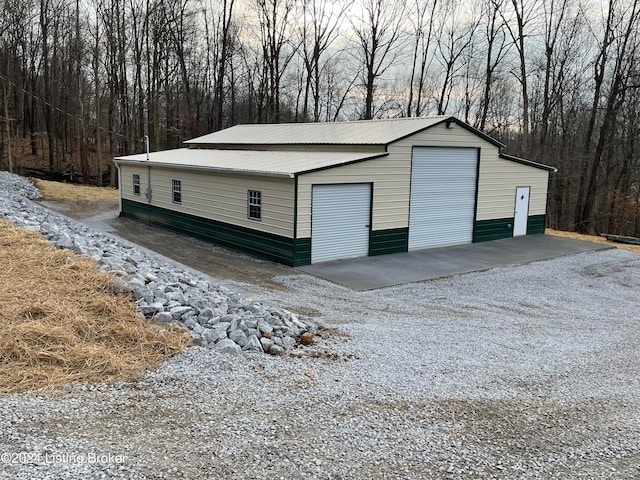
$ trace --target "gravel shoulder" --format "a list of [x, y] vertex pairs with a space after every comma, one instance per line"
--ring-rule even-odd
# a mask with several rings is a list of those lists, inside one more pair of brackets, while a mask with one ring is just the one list
[[640, 474], [640, 378], [640, 316], [639, 312], [640, 255], [618, 250], [608, 250], [367, 292], [355, 292], [307, 275], [279, 275], [273, 279], [282, 289], [236, 281], [237, 287], [265, 304], [319, 314], [319, 320], [338, 329], [318, 341], [314, 348], [282, 357], [251, 353], [233, 357], [195, 346], [165, 363], [139, 383], [104, 386], [75, 386], [69, 391], [43, 397], [29, 394], [0, 396], [0, 478], [136, 478], [140, 479], [181, 478], [304, 478], [337, 479], [402, 478], [420, 479], [511, 478], [638, 478]]

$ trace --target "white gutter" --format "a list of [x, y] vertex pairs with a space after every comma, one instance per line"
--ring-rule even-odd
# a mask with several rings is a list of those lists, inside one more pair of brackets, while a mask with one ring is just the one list
[[[284, 177], [295, 178], [295, 172], [280, 172], [274, 171], [272, 172], [260, 170], [242, 169], [226, 167], [218, 167], [202, 166], [183, 164], [170, 164], [162, 162], [149, 161], [147, 165], [162, 168], [177, 169], [192, 170], [216, 172], [234, 173], [241, 174], [249, 174], [261, 176], [280, 177]], [[114, 160], [122, 164], [135, 165], [143, 165], [147, 163], [145, 160], [125, 160], [121, 158], [117, 158]]]

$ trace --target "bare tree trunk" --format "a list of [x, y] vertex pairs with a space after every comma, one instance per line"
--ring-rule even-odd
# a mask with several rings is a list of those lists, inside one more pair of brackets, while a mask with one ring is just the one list
[[393, 65], [399, 51], [402, 31], [406, 9], [406, 2], [402, 0], [387, 2], [383, 0], [364, 0], [360, 6], [362, 10], [362, 18], [353, 18], [351, 22], [358, 44], [358, 54], [362, 63], [364, 89], [365, 93], [363, 119], [372, 119], [374, 114], [374, 96], [377, 85], [377, 80]]
[[504, 41], [504, 21], [498, 24], [498, 20], [499, 12], [504, 0], [488, 0], [483, 4], [487, 10], [486, 14], [487, 20], [486, 28], [485, 32], [486, 36], [487, 47], [485, 59], [485, 73], [483, 93], [480, 103], [480, 112], [478, 124], [478, 128], [482, 131], [486, 130], [486, 125], [489, 114], [489, 108], [492, 97], [492, 89], [494, 81], [494, 74], [499, 64], [503, 59], [507, 51], [507, 48]]
[[510, 35], [518, 54], [518, 64], [517, 71], [514, 75], [520, 85], [520, 91], [522, 103], [522, 109], [521, 116], [522, 120], [521, 135], [521, 143], [520, 150], [522, 154], [528, 155], [530, 150], [529, 140], [530, 130], [530, 110], [529, 105], [528, 76], [526, 57], [527, 52], [525, 41], [526, 35], [525, 30], [530, 19], [531, 9], [528, 12], [524, 0], [511, 0], [511, 4], [515, 15], [515, 25], [513, 25], [503, 16], [504, 23]]
[[576, 224], [576, 229], [582, 233], [594, 233], [595, 223], [593, 216], [598, 186], [597, 179], [601, 167], [606, 144], [612, 140], [618, 112], [624, 101], [629, 88], [640, 88], [640, 85], [633, 85], [628, 82], [635, 77], [634, 73], [640, 42], [637, 31], [640, 18], [640, 0], [634, 0], [628, 19], [621, 37], [617, 38], [617, 44], [615, 64], [612, 73], [613, 77], [607, 99], [602, 125], [600, 129], [594, 155], [592, 160], [584, 190], [585, 196]]
[[[475, 31], [479, 25], [477, 21], [467, 19], [459, 20], [457, 5], [452, 3], [446, 5], [444, 12], [446, 20], [435, 39], [437, 48], [436, 53], [437, 60], [441, 63], [444, 69], [444, 75], [441, 84], [440, 94], [437, 100], [437, 109], [438, 115], [443, 115], [447, 112], [452, 91], [459, 78], [459, 72], [467, 62], [459, 61], [471, 47], [474, 40]], [[449, 18], [454, 19], [449, 22]]]
[[51, 104], [52, 100], [51, 93], [49, 59], [49, 4], [49, 0], [40, 0], [40, 24], [42, 36], [43, 72], [44, 95], [45, 101], [44, 106], [45, 122], [48, 144], [49, 171], [55, 171], [54, 142], [52, 128], [52, 108]]
[[295, 48], [287, 48], [290, 44], [289, 31], [291, 27], [291, 17], [295, 3], [293, 0], [257, 0], [257, 12], [260, 22], [261, 44], [263, 57], [262, 76], [262, 82], [266, 95], [265, 113], [267, 122], [280, 123], [281, 119], [281, 93], [283, 76], [295, 53]]
[[[10, 124], [11, 120], [9, 114], [9, 107], [10, 85], [6, 82], [4, 82], [3, 92], [4, 94], [4, 122], [6, 137], [6, 148], [8, 164], [10, 173], [13, 173], [13, 160], [12, 156], [11, 135], [11, 129]], [[7, 54], [7, 70], [9, 70], [9, 60], [10, 56]]]
[[[101, 90], [99, 72], [98, 65], [99, 67], [98, 58], [98, 45], [96, 42], [96, 56], [94, 64], [95, 94], [96, 130], [96, 156], [98, 180], [98, 185], [101, 185], [102, 171], [102, 147], [101, 124], [101, 119], [102, 115], [101, 110], [101, 101], [100, 103]], [[111, 183], [114, 184], [113, 178]]]
[[609, 5], [603, 38], [594, 66], [594, 88], [593, 97], [585, 139], [580, 172], [580, 178], [574, 214], [574, 228], [578, 231], [585, 231], [582, 225], [583, 213], [589, 167], [589, 153], [591, 149], [601, 96], [601, 92], [604, 84], [605, 73], [608, 66], [609, 49], [613, 40], [613, 32], [614, 0], [610, 0]]
[[224, 126], [224, 91], [226, 71], [227, 65], [229, 61], [232, 23], [234, 0], [223, 0], [222, 10], [220, 19], [221, 25], [220, 37], [218, 38], [220, 51], [219, 57], [217, 59], [217, 65], [215, 77], [214, 103], [215, 115], [215, 122], [214, 126], [215, 130], [221, 130]]
[[516, 47], [518, 52], [519, 60], [520, 75], [519, 79], [522, 91], [522, 151], [528, 153], [529, 149], [529, 95], [528, 88], [527, 67], [525, 55], [525, 37], [524, 28], [525, 24], [524, 15], [524, 6], [519, 11], [517, 0], [511, 0], [516, 11], [517, 21], [517, 28]]

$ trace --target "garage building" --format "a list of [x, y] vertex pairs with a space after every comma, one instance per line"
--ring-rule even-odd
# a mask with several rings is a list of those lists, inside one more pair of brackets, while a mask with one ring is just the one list
[[119, 171], [121, 215], [181, 232], [250, 254], [294, 266], [346, 258], [386, 254], [499, 239], [512, 236], [544, 233], [548, 177], [553, 168], [500, 153], [504, 145], [461, 121], [447, 116], [329, 123], [263, 124], [239, 125], [185, 142], [185, 148], [114, 158]]

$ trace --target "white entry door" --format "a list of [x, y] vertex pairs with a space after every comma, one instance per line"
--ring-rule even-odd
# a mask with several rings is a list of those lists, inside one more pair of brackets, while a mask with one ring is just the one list
[[312, 185], [312, 223], [311, 246], [311, 263], [346, 258], [365, 256], [369, 255], [369, 241], [371, 217], [371, 184], [360, 184]]
[[517, 236], [526, 235], [527, 231], [527, 228], [529, 205], [530, 187], [516, 187], [515, 210], [514, 217], [513, 236]]

